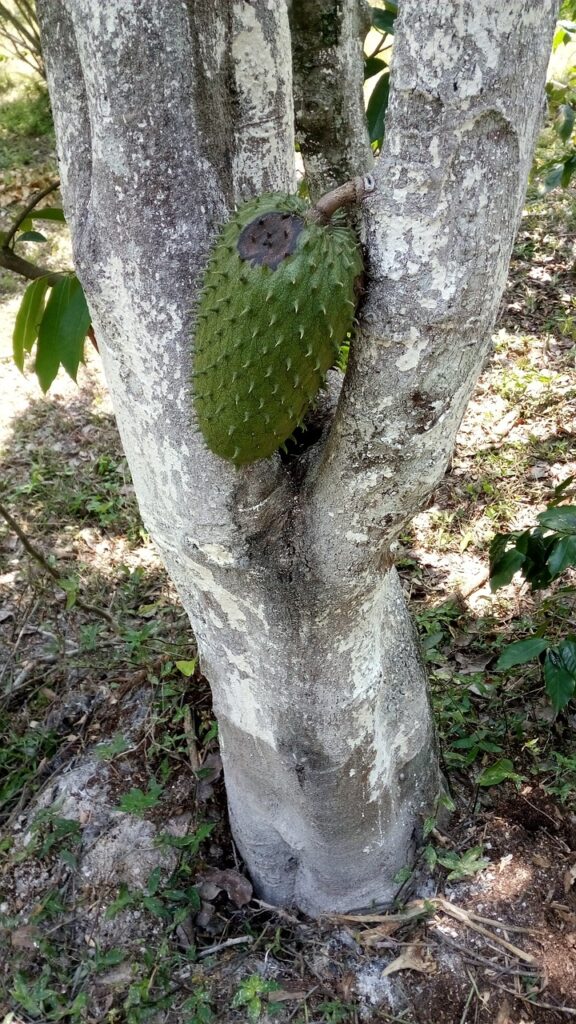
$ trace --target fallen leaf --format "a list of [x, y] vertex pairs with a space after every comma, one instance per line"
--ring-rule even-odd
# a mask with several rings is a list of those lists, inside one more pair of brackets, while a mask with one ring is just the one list
[[11, 934], [11, 944], [14, 948], [25, 949], [34, 949], [38, 947], [39, 931], [34, 925], [26, 925], [14, 930]]
[[252, 886], [248, 879], [234, 869], [228, 869], [222, 870], [214, 869], [204, 874], [203, 881], [210, 883], [225, 891], [234, 904], [238, 907], [242, 907], [251, 900], [253, 891]]
[[274, 990], [271, 997], [274, 1002], [280, 1002], [306, 999], [308, 992], [306, 991], [292, 991], [285, 989], [278, 990]]
[[436, 971], [436, 963], [431, 959], [422, 954], [421, 947], [414, 945], [405, 948], [403, 952], [385, 968], [382, 974], [382, 978], [402, 970], [410, 970], [417, 971], [422, 973], [431, 974]]
[[211, 930], [210, 928], [215, 911], [214, 905], [209, 902], [203, 901], [199, 912], [196, 917], [196, 925], [204, 930]]
[[510, 1005], [505, 996], [504, 999], [500, 1007], [494, 1024], [510, 1024]]
[[564, 888], [566, 893], [568, 893], [576, 881], [576, 862], [564, 873]]

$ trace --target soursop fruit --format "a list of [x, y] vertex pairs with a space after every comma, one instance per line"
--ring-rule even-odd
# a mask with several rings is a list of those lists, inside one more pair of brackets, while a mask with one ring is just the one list
[[356, 302], [354, 284], [362, 269], [361, 253], [353, 231], [345, 227], [332, 225], [301, 197], [284, 194], [266, 194], [241, 206], [220, 233], [207, 267], [197, 313], [193, 385], [196, 420], [208, 447], [216, 454], [240, 466], [271, 455], [293, 434], [324, 382], [327, 370], [337, 361], [340, 346], [352, 326]]

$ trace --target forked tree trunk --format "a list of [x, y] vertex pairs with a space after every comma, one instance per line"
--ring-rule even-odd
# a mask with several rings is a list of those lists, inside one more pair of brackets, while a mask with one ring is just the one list
[[[425, 678], [404, 598], [389, 555], [391, 541], [442, 477], [467, 400], [483, 362], [505, 278], [541, 115], [545, 70], [556, 7], [554, 0], [402, 0], [385, 150], [376, 167], [377, 192], [365, 205], [369, 284], [360, 328], [340, 400], [333, 398], [322, 435], [299, 457], [283, 461], [278, 456], [239, 470], [209, 454], [192, 428], [190, 386], [194, 293], [216, 225], [240, 196], [294, 187], [293, 123], [290, 31], [286, 1], [95, 3], [91, 0], [38, 0], [57, 131], [64, 196], [79, 274], [88, 296], [108, 382], [143, 517], [189, 612], [219, 720], [231, 821], [239, 848], [263, 898], [276, 903], [294, 903], [313, 914], [392, 898], [396, 871], [410, 861], [425, 816], [434, 812], [439, 776]], [[359, 90], [358, 43], [335, 33], [328, 56], [317, 46], [318, 60], [339, 59], [341, 75], [314, 76], [319, 95], [306, 96], [306, 67], [297, 67], [300, 124], [311, 125], [305, 104], [319, 102], [338, 112], [341, 152], [347, 151], [346, 125], [355, 104], [321, 92], [323, 80], [334, 90]], [[360, 25], [356, 0], [324, 3], [343, 26]], [[359, 174], [371, 164], [358, 126], [352, 146]], [[319, 179], [336, 165], [336, 156], [306, 153]], [[298, 32], [305, 7], [296, 4]]]

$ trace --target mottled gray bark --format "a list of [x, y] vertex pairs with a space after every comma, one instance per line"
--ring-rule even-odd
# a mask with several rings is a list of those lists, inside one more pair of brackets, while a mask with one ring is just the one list
[[373, 162], [364, 112], [363, 91], [363, 42], [370, 26], [369, 8], [365, 0], [292, 0], [290, 14], [292, 45], [296, 139], [300, 145], [311, 197], [315, 200], [323, 193], [357, 174], [371, 170]]
[[368, 210], [369, 286], [363, 323], [334, 423], [301, 457], [282, 462], [279, 456], [238, 471], [209, 453], [193, 429], [189, 389], [194, 293], [216, 222], [226, 216], [235, 198], [263, 188], [286, 189], [294, 175], [290, 75], [287, 4], [134, 1], [38, 0], [58, 138], [65, 206], [71, 227], [77, 268], [89, 300], [114, 406], [143, 516], [190, 615], [219, 719], [231, 820], [238, 845], [263, 897], [317, 913], [391, 898], [396, 870], [410, 860], [424, 817], [433, 811], [439, 783], [425, 677], [400, 587], [388, 554], [390, 541], [442, 475], [471, 386], [481, 366], [505, 275], [538, 123], [555, 3], [484, 0], [403, 0], [386, 148], [377, 172], [380, 188]]

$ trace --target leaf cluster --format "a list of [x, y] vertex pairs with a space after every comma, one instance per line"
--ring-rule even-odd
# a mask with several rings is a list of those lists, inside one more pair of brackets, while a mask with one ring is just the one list
[[[490, 547], [490, 584], [493, 591], [508, 584], [519, 571], [534, 592], [549, 586], [571, 566], [576, 566], [576, 506], [560, 504], [573, 478], [571, 477], [556, 488], [554, 498], [545, 511], [536, 516], [538, 525], [527, 530], [495, 534]], [[556, 644], [545, 636], [532, 636], [509, 645], [504, 650], [497, 663], [497, 667], [504, 670], [524, 664], [537, 658], [541, 660], [546, 690], [556, 711], [561, 710], [573, 696], [576, 688], [576, 635], [568, 635]]]
[[368, 81], [378, 76], [368, 102], [366, 113], [371, 144], [376, 151], [382, 147], [385, 129], [385, 120], [389, 97], [390, 85], [390, 65], [389, 60], [391, 39], [395, 30], [395, 22], [398, 12], [398, 3], [393, 0], [385, 0], [384, 8], [371, 7], [371, 17], [372, 27], [381, 35], [374, 50], [365, 58], [364, 73], [364, 80]]

